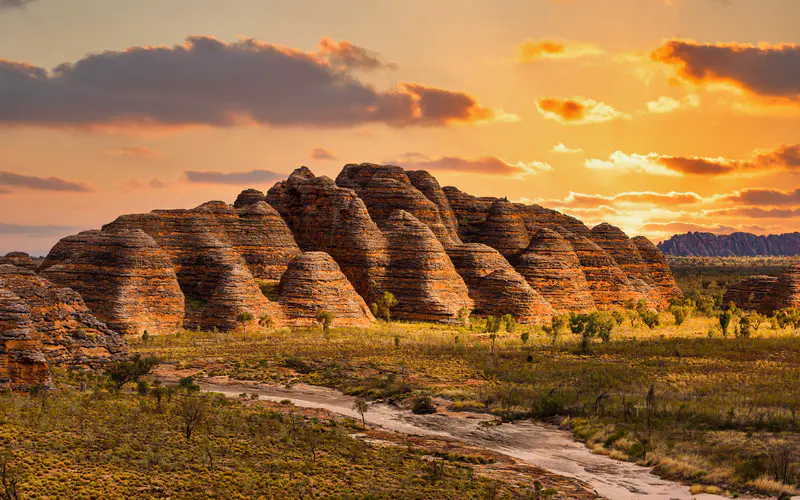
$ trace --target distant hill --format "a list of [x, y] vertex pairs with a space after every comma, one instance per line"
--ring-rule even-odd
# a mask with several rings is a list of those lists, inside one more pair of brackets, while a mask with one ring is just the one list
[[777, 235], [757, 235], [749, 233], [738, 232], [727, 235], [718, 235], [702, 232], [690, 232], [685, 234], [675, 235], [657, 245], [664, 254], [679, 256], [714, 256], [718, 257], [739, 256], [793, 256], [800, 255], [800, 233], [797, 232]]

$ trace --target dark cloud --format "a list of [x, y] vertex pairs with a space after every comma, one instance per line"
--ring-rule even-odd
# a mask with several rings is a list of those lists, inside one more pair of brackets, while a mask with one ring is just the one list
[[451, 156], [447, 156], [436, 159], [431, 159], [417, 153], [407, 153], [399, 159], [387, 162], [400, 165], [409, 170], [421, 170], [444, 171], [493, 175], [513, 175], [536, 174], [551, 171], [552, 167], [548, 163], [542, 162], [523, 162], [511, 163], [497, 157], [490, 156], [473, 159]]
[[721, 209], [709, 211], [709, 215], [714, 216], [734, 216], [754, 218], [769, 218], [780, 219], [793, 218], [800, 215], [800, 208], [785, 209], [773, 208], [749, 207], [740, 207], [742, 208]]
[[198, 171], [185, 171], [188, 181], [193, 183], [216, 184], [248, 185], [272, 182], [283, 179], [287, 176], [285, 175], [262, 169], [250, 170], [252, 171], [238, 172]]
[[324, 148], [318, 148], [314, 148], [310, 150], [309, 155], [311, 159], [320, 160], [333, 160], [337, 159], [336, 155], [331, 151]]
[[38, 0], [0, 0], [0, 10], [6, 9], [17, 8], [24, 8], [28, 4], [29, 4], [34, 2]]
[[676, 66], [681, 77], [692, 82], [706, 83], [729, 82], [758, 96], [785, 98], [800, 101], [800, 45], [792, 44], [769, 45], [765, 44], [753, 45], [732, 43], [702, 44], [693, 41], [673, 40], [667, 42], [651, 54], [653, 60]]
[[722, 196], [720, 200], [745, 205], [775, 205], [779, 206], [788, 205], [800, 205], [800, 189], [795, 189], [791, 191], [782, 191], [774, 189], [760, 188], [747, 188], [732, 194]]
[[0, 234], [5, 235], [18, 235], [41, 236], [55, 236], [68, 234], [77, 230], [78, 228], [73, 226], [51, 225], [27, 225], [0, 223]]
[[0, 60], [0, 124], [26, 124], [50, 126], [89, 126], [124, 124], [174, 126], [191, 125], [230, 126], [245, 123], [280, 126], [344, 127], [377, 122], [394, 126], [429, 125], [492, 120], [496, 115], [467, 94], [407, 82], [392, 90], [380, 91], [313, 54], [247, 39], [228, 44], [209, 37], [195, 36], [187, 39], [186, 44], [169, 47], [134, 47], [124, 51], [113, 51], [91, 54], [73, 63], [62, 64], [52, 71], [22, 63]]
[[84, 183], [65, 180], [57, 177], [49, 177], [45, 178], [33, 176], [29, 176], [7, 171], [0, 171], [0, 188], [7, 187], [20, 187], [35, 190], [75, 192], [92, 192], [91, 187]]
[[319, 42], [320, 53], [327, 57], [332, 64], [346, 68], [370, 71], [382, 69], [396, 69], [396, 65], [391, 63], [387, 63], [382, 60], [379, 53], [369, 50], [346, 41], [336, 41], [328, 37], [324, 37]]

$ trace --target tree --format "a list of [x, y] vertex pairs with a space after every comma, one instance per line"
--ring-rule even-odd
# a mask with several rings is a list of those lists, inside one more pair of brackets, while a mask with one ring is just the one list
[[391, 308], [397, 305], [398, 301], [392, 293], [387, 291], [384, 291], [381, 297], [376, 302], [371, 305], [371, 310], [376, 317], [383, 317], [388, 324], [391, 320]]
[[690, 314], [690, 308], [686, 306], [674, 305], [669, 309], [673, 316], [675, 320], [675, 326], [681, 326], [682, 324]]
[[193, 432], [205, 417], [207, 410], [206, 402], [203, 398], [196, 396], [188, 396], [180, 399], [176, 406], [175, 413], [182, 421], [183, 431], [186, 439], [190, 440]]
[[114, 362], [108, 369], [108, 375], [118, 391], [128, 382], [138, 382], [141, 377], [148, 374], [153, 368], [159, 364], [159, 360], [153, 356], [143, 358], [140, 353], [136, 353], [128, 360]]
[[618, 326], [621, 326], [624, 321], [625, 321], [626, 317], [625, 313], [619, 310], [615, 310], [611, 312], [612, 316], [612, 317]]
[[254, 317], [252, 313], [248, 311], [242, 311], [237, 317], [237, 321], [243, 325], [243, 329], [245, 337], [247, 334], [247, 325], [253, 321]]
[[572, 313], [570, 316], [570, 329], [574, 334], [581, 335], [581, 349], [586, 354], [589, 350], [592, 338], [597, 337], [601, 338], [605, 342], [611, 341], [609, 340], [615, 324], [613, 317], [604, 311], [596, 311], [589, 314], [580, 314]]
[[14, 468], [10, 454], [4, 452], [0, 454], [0, 480], [2, 488], [0, 492], [0, 499], [5, 500], [18, 500], [20, 497], [18, 490], [18, 478], [15, 467]]
[[366, 427], [365, 414], [369, 410], [368, 403], [362, 398], [358, 398], [353, 402], [352, 410], [356, 412], [361, 415], [363, 425]]
[[720, 312], [718, 319], [722, 330], [723, 337], [727, 337], [728, 333], [728, 328], [729, 328], [732, 316], [731, 312], [728, 310]]
[[188, 377], [183, 377], [179, 379], [178, 385], [178, 389], [186, 391], [187, 393], [198, 392], [200, 391], [200, 386], [194, 382], [194, 376], [186, 376]]
[[316, 316], [316, 321], [320, 324], [325, 332], [329, 331], [331, 324], [334, 318], [333, 314], [328, 311], [324, 310], [318, 310]]
[[485, 333], [495, 333], [499, 332], [502, 326], [502, 319], [490, 315], [486, 317], [486, 321], [484, 329]]
[[653, 329], [660, 324], [660, 320], [658, 312], [652, 309], [643, 309], [638, 311], [640, 319], [651, 329]]
[[512, 333], [516, 330], [517, 326], [517, 322], [515, 317], [510, 314], [505, 314], [501, 319], [502, 322], [507, 332]]
[[528, 330], [525, 330], [521, 333], [520, 338], [521, 340], [524, 345], [527, 345], [528, 339], [529, 341], [530, 334]]

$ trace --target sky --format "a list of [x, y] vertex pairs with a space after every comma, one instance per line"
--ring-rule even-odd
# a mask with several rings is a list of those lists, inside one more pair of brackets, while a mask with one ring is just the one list
[[61, 237], [105, 224], [120, 215], [162, 208], [190, 208], [210, 200], [232, 201], [243, 188], [266, 190], [301, 165], [334, 179], [345, 163], [388, 163], [430, 171], [440, 182], [479, 196], [502, 196], [559, 210], [593, 225], [606, 221], [656, 241], [687, 231], [778, 233], [800, 230], [795, 216], [800, 213], [800, 0], [407, 0], [403, 2], [272, 0], [0, 0], [0, 254], [17, 249], [41, 256]]

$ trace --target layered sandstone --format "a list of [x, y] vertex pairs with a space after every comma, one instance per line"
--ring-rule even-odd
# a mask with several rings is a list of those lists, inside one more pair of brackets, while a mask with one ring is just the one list
[[139, 229], [124, 230], [86, 231], [74, 236], [66, 237], [54, 246], [41, 267], [41, 275], [59, 286], [69, 287], [78, 292], [96, 317], [118, 332], [126, 334], [140, 334], [146, 330], [152, 333], [173, 333], [183, 327], [184, 309], [184, 297], [169, 258], [156, 243], [154, 239]]
[[673, 275], [666, 258], [659, 248], [654, 245], [650, 240], [642, 236], [637, 236], [631, 239], [631, 240], [637, 248], [642, 259], [646, 265], [646, 270], [649, 274], [651, 280], [667, 301], [674, 299], [679, 299], [683, 298], [683, 293], [676, 283]]
[[466, 244], [448, 249], [448, 253], [457, 271], [465, 281], [475, 305], [475, 312], [482, 315], [502, 316], [509, 313], [522, 323], [539, 323], [548, 321], [554, 312], [553, 308], [508, 262], [497, 250], [482, 244]]
[[787, 268], [778, 278], [775, 284], [772, 300], [769, 301], [769, 309], [776, 310], [787, 308], [800, 308], [800, 266], [794, 265]]
[[[341, 187], [353, 189], [364, 202], [373, 220], [383, 229], [391, 215], [397, 210], [403, 210], [411, 214], [430, 229], [445, 247], [460, 244], [454, 224], [454, 215], [448, 227], [445, 223], [439, 209], [439, 205], [430, 199], [414, 185], [405, 171], [399, 166], [366, 164], [348, 164], [336, 178], [336, 184]], [[436, 187], [419, 172], [416, 176], [419, 184], [426, 188], [432, 196], [436, 197]]]
[[437, 206], [441, 220], [447, 230], [449, 237], [449, 242], [454, 245], [458, 245], [461, 243], [458, 235], [458, 221], [446, 195], [436, 179], [429, 172], [420, 170], [422, 171], [408, 171], [406, 172], [412, 184], [424, 195]]
[[775, 305], [775, 296], [777, 289], [778, 278], [770, 276], [752, 276], [729, 286], [723, 296], [723, 303], [726, 304], [732, 302], [740, 309], [756, 311], [765, 314], [769, 314], [773, 309]]
[[30, 255], [24, 252], [10, 252], [0, 258], [0, 265], [7, 264], [34, 271], [38, 268], [38, 265]]
[[60, 288], [37, 276], [32, 271], [9, 265], [0, 265], [0, 371], [0, 384], [15, 389], [22, 389], [36, 385], [49, 383], [51, 366], [63, 366], [81, 368], [95, 368], [127, 356], [127, 348], [123, 339], [92, 315], [76, 291], [66, 288]]
[[462, 309], [469, 313], [474, 305], [464, 281], [456, 271], [441, 243], [430, 229], [408, 212], [398, 210], [389, 217], [385, 231], [389, 244], [390, 263], [388, 268], [386, 280], [386, 289], [392, 292], [399, 301], [394, 314], [403, 319], [421, 321], [456, 322]]
[[304, 252], [293, 259], [281, 279], [278, 289], [279, 300], [283, 308], [287, 324], [302, 326], [315, 324], [318, 311], [327, 311], [333, 315], [333, 326], [368, 326], [374, 318], [362, 297], [358, 294], [332, 258], [324, 252]]
[[352, 189], [338, 187], [332, 180], [325, 176], [315, 177], [306, 167], [299, 168], [285, 181], [281, 181], [271, 188], [267, 195], [268, 202], [284, 217], [300, 248], [305, 251], [320, 251], [328, 253], [338, 264], [342, 271], [358, 292], [368, 303], [376, 300], [382, 292], [386, 269], [389, 263], [388, 244], [383, 234], [371, 217], [365, 204]]
[[596, 307], [579, 259], [569, 242], [560, 234], [553, 230], [544, 228], [535, 233], [528, 247], [517, 260], [515, 268], [527, 281], [532, 287], [540, 292], [556, 311], [563, 313], [571, 311], [578, 312], [589, 312]]
[[[159, 210], [144, 214], [122, 216], [110, 224], [104, 227], [104, 231], [114, 231], [140, 229], [152, 237], [171, 260], [181, 289], [185, 297], [184, 327], [229, 330], [240, 326], [237, 318], [246, 313], [258, 318], [268, 316], [276, 318], [281, 315], [277, 305], [269, 302], [261, 292], [245, 260], [235, 247], [224, 240], [230, 235], [218, 217], [224, 214], [224, 209], [217, 201], [191, 210]], [[239, 246], [246, 246], [240, 239]]]
[[484, 222], [488, 216], [489, 211], [492, 205], [497, 199], [488, 197], [480, 198], [467, 194], [452, 186], [444, 186], [443, 190], [453, 211], [458, 223], [458, 229], [460, 238], [465, 242], [473, 243], [479, 241]]
[[640, 283], [631, 281], [625, 273], [619, 268], [614, 260], [599, 246], [584, 236], [569, 233], [566, 237], [577, 255], [588, 284], [589, 291], [596, 306], [601, 309], [618, 308], [623, 307], [632, 301], [636, 303], [641, 300], [645, 300], [650, 307], [657, 307], [661, 305], [652, 302], [652, 298], [648, 295]]
[[505, 257], [513, 261], [521, 252], [527, 248], [530, 242], [530, 235], [521, 213], [514, 205], [506, 200], [496, 200], [491, 206], [479, 234], [479, 241], [497, 250]]
[[256, 189], [246, 189], [240, 193], [234, 203], [234, 208], [241, 208], [261, 202], [265, 202], [266, 198], [265, 194], [261, 191]]

